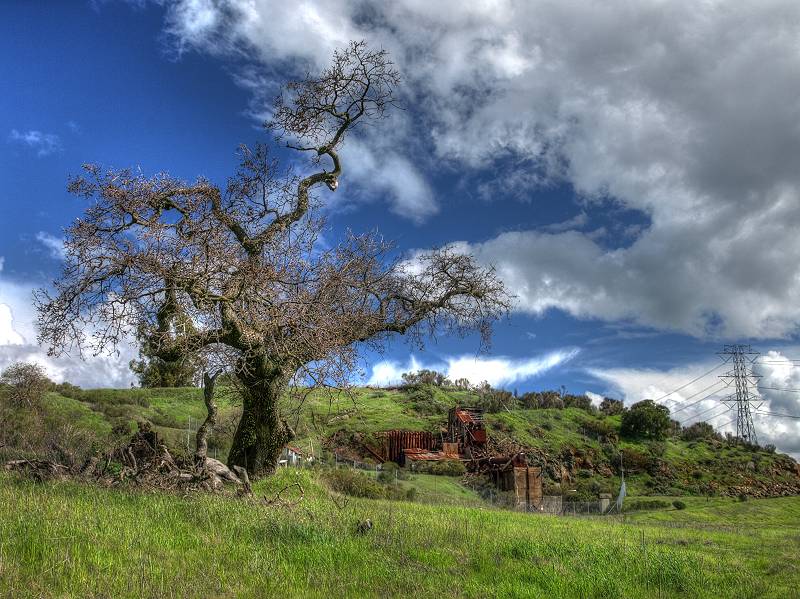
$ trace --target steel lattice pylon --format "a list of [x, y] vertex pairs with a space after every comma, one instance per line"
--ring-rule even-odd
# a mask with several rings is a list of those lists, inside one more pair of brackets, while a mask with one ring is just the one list
[[726, 363], [731, 363], [732, 369], [725, 374], [720, 376], [728, 385], [735, 383], [735, 392], [722, 401], [731, 406], [735, 404], [737, 410], [736, 419], [736, 436], [746, 442], [753, 444], [758, 444], [757, 436], [753, 422], [750, 404], [758, 400], [758, 396], [751, 392], [751, 386], [755, 387], [759, 376], [752, 373], [752, 365], [760, 353], [754, 350], [748, 345], [725, 345], [723, 349], [719, 354]]

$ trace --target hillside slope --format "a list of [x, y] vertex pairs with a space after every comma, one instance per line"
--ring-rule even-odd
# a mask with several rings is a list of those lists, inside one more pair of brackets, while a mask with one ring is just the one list
[[[490, 438], [494, 446], [519, 448], [527, 452], [531, 461], [545, 467], [545, 494], [570, 494], [581, 499], [592, 499], [600, 492], [615, 492], [619, 485], [620, 463], [624, 466], [630, 495], [698, 495], [747, 495], [755, 497], [800, 494], [800, 468], [792, 458], [763, 449], [748, 448], [716, 438], [685, 440], [677, 436], [659, 442], [619, 439], [620, 417], [572, 407], [541, 409], [504, 409], [485, 415]], [[473, 391], [427, 387], [420, 393], [413, 390], [358, 388], [347, 394], [316, 391], [285, 400], [284, 410], [298, 437], [293, 443], [319, 460], [332, 459], [332, 452], [366, 463], [373, 458], [364, 446], [374, 442], [374, 433], [394, 429], [438, 432], [446, 424], [446, 410], [455, 404], [470, 405], [481, 401]], [[148, 420], [176, 451], [186, 450], [193, 442], [193, 432], [205, 416], [199, 388], [167, 389], [88, 390], [68, 388], [49, 394], [45, 403], [52, 422], [65, 422], [91, 432], [99, 443], [107, 442], [114, 433], [123, 436], [135, 427], [136, 420]], [[238, 413], [234, 394], [223, 387], [216, 397], [220, 406], [220, 424], [210, 440], [210, 452], [224, 460]]]

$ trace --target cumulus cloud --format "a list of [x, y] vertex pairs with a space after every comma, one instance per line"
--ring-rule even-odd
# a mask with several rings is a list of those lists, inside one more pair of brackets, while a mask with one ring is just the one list
[[381, 193], [388, 197], [390, 208], [394, 213], [407, 218], [416, 223], [421, 223], [440, 210], [428, 182], [410, 160], [393, 150], [384, 146], [384, 142], [352, 139], [342, 149], [342, 159], [348, 167], [345, 177], [353, 176], [359, 184], [366, 187], [370, 194]]
[[720, 362], [710, 362], [678, 367], [667, 370], [628, 368], [588, 369], [589, 374], [609, 385], [608, 393], [621, 393], [627, 405], [646, 399], [653, 399], [676, 412], [674, 416], [677, 420], [689, 422], [693, 420], [700, 414], [713, 406], [718, 406], [719, 410], [711, 410], [711, 418], [718, 412], [726, 412], [717, 420], [708, 420], [720, 424], [731, 418], [721, 400], [729, 395], [730, 390], [718, 376], [724, 369]]
[[10, 143], [17, 143], [36, 151], [37, 156], [42, 157], [58, 152], [62, 149], [61, 141], [59, 136], [55, 134], [42, 132], [37, 130], [19, 131], [16, 129], [12, 129], [9, 135], [8, 139]]
[[[754, 372], [761, 377], [758, 382], [758, 392], [765, 403], [754, 413], [754, 421], [761, 443], [772, 443], [784, 451], [792, 453], [796, 458], [800, 458], [800, 419], [772, 415], [764, 413], [800, 416], [800, 360], [787, 358], [782, 352], [770, 351], [760, 358], [754, 367]], [[791, 355], [800, 355], [796, 350]]]
[[[518, 297], [517, 309], [539, 315], [554, 307], [580, 318], [598, 318], [610, 321], [626, 319], [645, 326], [677, 331], [701, 338], [778, 338], [793, 335], [800, 322], [800, 305], [793, 299], [800, 296], [800, 282], [795, 263], [787, 259], [796, 252], [800, 259], [800, 245], [789, 239], [789, 230], [796, 217], [786, 213], [786, 222], [763, 226], [784, 244], [785, 253], [762, 247], [763, 240], [756, 230], [744, 234], [753, 236], [747, 241], [749, 254], [727, 255], [728, 246], [725, 241], [705, 238], [701, 232], [695, 237], [689, 225], [668, 235], [649, 231], [630, 247], [608, 251], [589, 236], [575, 231], [553, 234], [530, 231], [504, 233], [486, 242], [474, 244], [458, 243], [453, 245], [485, 262], [496, 265], [501, 276]], [[753, 269], [736, 262], [737, 255]]]
[[49, 255], [54, 259], [61, 260], [65, 260], [65, 254], [64, 239], [56, 237], [48, 233], [40, 231], [36, 235], [36, 240], [40, 242], [48, 251]]
[[135, 353], [131, 347], [122, 347], [119, 355], [115, 354], [88, 357], [84, 360], [74, 356], [68, 356], [56, 358], [51, 357], [39, 346], [27, 344], [19, 345], [0, 345], [0, 372], [14, 362], [27, 362], [41, 365], [51, 380], [58, 383], [67, 381], [85, 388], [127, 388], [136, 380], [128, 366], [129, 361], [135, 357]]
[[20, 345], [24, 343], [24, 339], [15, 329], [13, 315], [10, 306], [0, 302], [0, 346], [7, 345]]
[[558, 233], [566, 231], [581, 229], [586, 226], [589, 221], [588, 214], [584, 211], [582, 211], [574, 217], [558, 223], [553, 223], [542, 227], [540, 230], [551, 233]]
[[599, 407], [603, 400], [605, 396], [586, 390], [585, 394], [591, 401], [592, 405]]
[[67, 381], [85, 387], [128, 387], [136, 380], [128, 366], [129, 361], [136, 356], [135, 347], [126, 344], [119, 348], [119, 354], [93, 356], [89, 355], [84, 360], [77, 356], [67, 356], [55, 358], [47, 355], [46, 349], [35, 345], [37, 335], [35, 326], [36, 314], [32, 304], [32, 294], [36, 284], [12, 280], [2, 275], [0, 270], [0, 372], [14, 362], [22, 361], [40, 364], [51, 379], [57, 382]]
[[380, 361], [372, 366], [372, 372], [366, 384], [379, 386], [391, 385], [400, 383], [402, 374], [406, 372], [414, 372], [424, 368], [442, 372], [452, 380], [465, 378], [475, 385], [485, 381], [494, 386], [504, 386], [536, 377], [572, 359], [579, 353], [578, 349], [572, 348], [552, 352], [545, 355], [527, 359], [518, 359], [499, 357], [454, 356], [445, 358], [439, 363], [423, 365], [412, 355], [406, 364], [389, 360]]
[[[262, 0], [183, 0], [170, 6], [166, 27], [179, 48], [250, 57], [268, 73], [282, 64], [300, 68], [325, 65], [332, 48], [362, 37], [390, 50], [405, 77], [404, 91], [414, 126], [384, 133], [392, 137], [396, 152], [414, 174], [410, 187], [425, 190], [423, 163], [454, 166], [464, 178], [493, 171], [500, 183], [513, 180], [530, 185], [568, 183], [585, 202], [615, 202], [642, 213], [651, 225], [635, 232], [625, 248], [609, 250], [593, 234], [559, 228], [503, 235], [470, 249], [496, 263], [520, 293], [522, 309], [535, 313], [555, 307], [577, 316], [613, 320], [627, 317], [640, 324], [702, 336], [786, 337], [796, 333], [800, 317], [800, 238], [795, 233], [800, 223], [800, 176], [795, 157], [800, 155], [800, 78], [800, 4], [789, 0], [762, 2], [570, 2], [472, 2], [403, 0], [367, 5], [357, 0], [279, 4]], [[435, 212], [423, 191], [400, 199], [395, 188], [393, 206], [420, 221]], [[386, 180], [365, 168], [363, 179]], [[391, 176], [391, 161], [378, 170]], [[365, 141], [374, 158], [381, 154]]]
[[[208, 0], [191, 0], [173, 4], [167, 14], [166, 29], [179, 52], [197, 49], [216, 55], [251, 56], [252, 62], [240, 67], [234, 78], [237, 83], [251, 91], [254, 97], [249, 111], [261, 121], [269, 118], [269, 107], [278, 89], [275, 73], [280, 66], [302, 73], [309, 68], [318, 69], [327, 66], [332, 52], [352, 40], [364, 38], [362, 28], [351, 21], [355, 15], [335, 3], [324, 3], [212, 2]], [[352, 136], [342, 153], [345, 170], [343, 181], [350, 178], [369, 193], [359, 194], [362, 198], [368, 195], [387, 198], [391, 211], [418, 224], [437, 212], [439, 208], [423, 170], [407, 155], [398, 152], [399, 139], [410, 141], [409, 118], [400, 112], [381, 127], [380, 131], [362, 128], [357, 136]]]
[[[736, 433], [735, 410], [730, 410], [723, 401], [734, 394], [734, 390], [718, 378], [726, 369], [718, 363], [709, 362], [689, 365], [666, 370], [623, 368], [589, 370], [590, 374], [609, 385], [609, 390], [621, 394], [627, 406], [643, 399], [654, 399], [670, 408], [674, 418], [686, 425], [699, 421], [707, 421], [722, 431]], [[753, 404], [753, 418], [759, 441], [762, 445], [773, 444], [781, 451], [800, 459], [800, 420], [775, 416], [767, 413], [800, 415], [800, 393], [779, 389], [800, 389], [800, 361], [788, 359], [782, 352], [769, 351], [753, 365], [753, 371], [761, 377], [754, 392], [760, 399]], [[797, 347], [791, 355], [798, 355]], [[716, 365], [720, 367], [710, 372]]]

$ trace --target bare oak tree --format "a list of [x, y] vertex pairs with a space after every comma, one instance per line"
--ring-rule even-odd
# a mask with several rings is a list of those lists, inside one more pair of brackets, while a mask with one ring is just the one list
[[292, 149], [310, 155], [309, 173], [301, 175], [282, 169], [265, 146], [241, 149], [241, 167], [223, 188], [203, 179], [190, 184], [164, 174], [149, 178], [131, 170], [109, 171], [85, 165], [86, 174], [70, 182], [71, 191], [92, 200], [84, 215], [67, 230], [65, 269], [52, 294], [40, 290], [38, 298], [40, 340], [55, 353], [89, 347], [97, 351], [113, 347], [133, 332], [147, 331], [153, 352], [166, 361], [201, 352], [223, 353], [243, 392], [243, 410], [227, 462], [257, 475], [271, 472], [293, 432], [279, 412], [279, 400], [291, 382], [311, 385], [346, 379], [364, 344], [380, 344], [393, 334], [406, 334], [419, 341], [427, 334], [478, 331], [487, 342], [493, 322], [509, 308], [509, 297], [492, 269], [479, 266], [469, 257], [446, 247], [400, 259], [392, 256], [391, 247], [375, 234], [351, 235], [334, 248], [320, 248], [319, 200], [311, 193], [322, 187], [336, 191], [343, 170], [338, 152], [346, 137], [363, 123], [380, 121], [394, 104], [399, 77], [385, 51], [372, 51], [361, 41], [335, 53], [331, 66], [320, 75], [289, 84], [276, 103], [269, 129]]

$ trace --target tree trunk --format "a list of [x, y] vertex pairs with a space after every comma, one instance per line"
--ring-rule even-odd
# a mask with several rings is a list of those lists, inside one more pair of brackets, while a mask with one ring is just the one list
[[275, 470], [282, 450], [288, 442], [294, 438], [294, 433], [287, 423], [279, 418], [278, 402], [287, 385], [288, 377], [281, 371], [263, 360], [248, 364], [247, 369], [241, 368], [238, 377], [243, 387], [243, 411], [235, 433], [228, 459], [228, 467], [235, 471], [235, 466], [244, 467], [252, 477], [272, 474]]
[[207, 444], [208, 437], [216, 424], [218, 410], [214, 401], [215, 381], [222, 371], [219, 371], [212, 375], [207, 372], [204, 373], [203, 378], [204, 383], [203, 392], [207, 413], [205, 420], [196, 433], [196, 442], [195, 461], [198, 467], [204, 467], [208, 447]]

